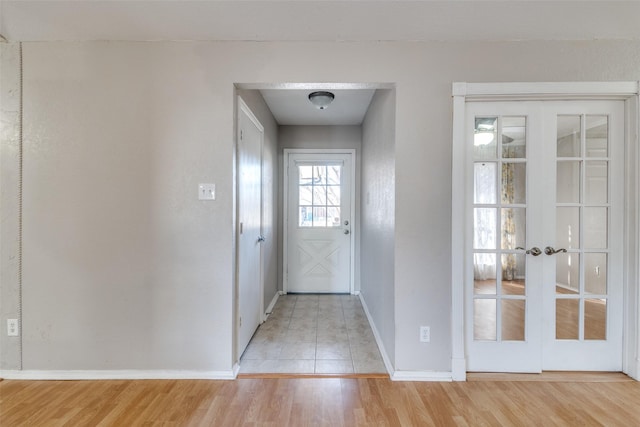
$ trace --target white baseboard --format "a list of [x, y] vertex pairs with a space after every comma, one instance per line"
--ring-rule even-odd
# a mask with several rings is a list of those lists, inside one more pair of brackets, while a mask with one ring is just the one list
[[395, 371], [391, 377], [391, 380], [396, 381], [417, 381], [448, 382], [452, 381], [452, 372], [424, 371]]
[[179, 370], [0, 370], [0, 378], [7, 380], [136, 380], [159, 379], [199, 379], [222, 380], [232, 380], [236, 378], [237, 372], [235, 368], [230, 371], [201, 371]]
[[362, 294], [358, 291], [357, 295], [361, 302], [362, 306], [371, 328], [373, 333], [380, 352], [382, 356], [385, 367], [390, 376], [393, 377], [394, 370], [383, 343], [378, 331], [372, 318]]
[[281, 291], [277, 291], [267, 308], [266, 311], [266, 313], [267, 315], [271, 313], [272, 312], [274, 307], [277, 302], [278, 299], [281, 294]]

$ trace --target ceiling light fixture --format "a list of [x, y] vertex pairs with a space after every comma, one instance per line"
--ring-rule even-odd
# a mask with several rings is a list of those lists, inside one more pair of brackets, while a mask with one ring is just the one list
[[309, 101], [317, 108], [321, 110], [326, 109], [331, 102], [333, 101], [335, 97], [333, 93], [325, 91], [315, 91], [317, 92], [310, 93], [308, 97]]

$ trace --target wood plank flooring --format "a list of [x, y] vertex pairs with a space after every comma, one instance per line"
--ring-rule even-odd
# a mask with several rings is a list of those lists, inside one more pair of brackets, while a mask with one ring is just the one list
[[0, 425], [7, 426], [322, 426], [640, 426], [640, 383], [633, 381], [602, 381], [592, 382], [558, 381], [475, 381], [454, 383], [393, 382], [387, 379], [324, 378], [241, 379], [233, 381], [190, 380], [36, 381], [7, 380], [0, 382]]

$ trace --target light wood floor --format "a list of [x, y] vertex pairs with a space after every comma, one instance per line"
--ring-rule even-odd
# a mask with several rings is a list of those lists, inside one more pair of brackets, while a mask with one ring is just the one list
[[393, 382], [387, 379], [314, 378], [310, 379], [242, 379], [234, 381], [184, 380], [124, 381], [23, 381], [7, 380], [0, 382], [0, 426], [135, 426], [139, 425], [198, 426], [489, 426], [640, 426], [640, 383], [634, 381], [574, 382], [483, 381], [460, 383]]

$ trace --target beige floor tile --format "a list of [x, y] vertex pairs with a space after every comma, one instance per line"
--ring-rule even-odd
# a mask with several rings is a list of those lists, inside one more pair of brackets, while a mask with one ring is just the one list
[[240, 373], [281, 373], [304, 374], [310, 374], [315, 372], [315, 360], [246, 360], [241, 363], [240, 369]]
[[285, 343], [282, 347], [282, 349], [277, 359], [285, 359], [289, 360], [296, 359], [302, 360], [315, 359], [316, 357], [316, 343], [310, 342], [297, 342], [293, 343]]
[[346, 360], [315, 360], [315, 373], [320, 374], [349, 374], [354, 373], [354, 369], [353, 362], [350, 359]]
[[382, 360], [380, 359], [375, 359], [359, 360], [353, 359], [354, 371], [356, 373], [387, 373], [386, 369]]
[[341, 359], [351, 359], [350, 346], [346, 343], [318, 343], [316, 353], [316, 359], [328, 360]]
[[251, 342], [247, 348], [242, 356], [242, 360], [248, 360], [252, 359], [256, 360], [273, 359], [278, 359], [284, 344], [281, 342]]
[[317, 342], [317, 329], [303, 329], [301, 330], [289, 330], [284, 338], [284, 342], [288, 343], [297, 342]]

